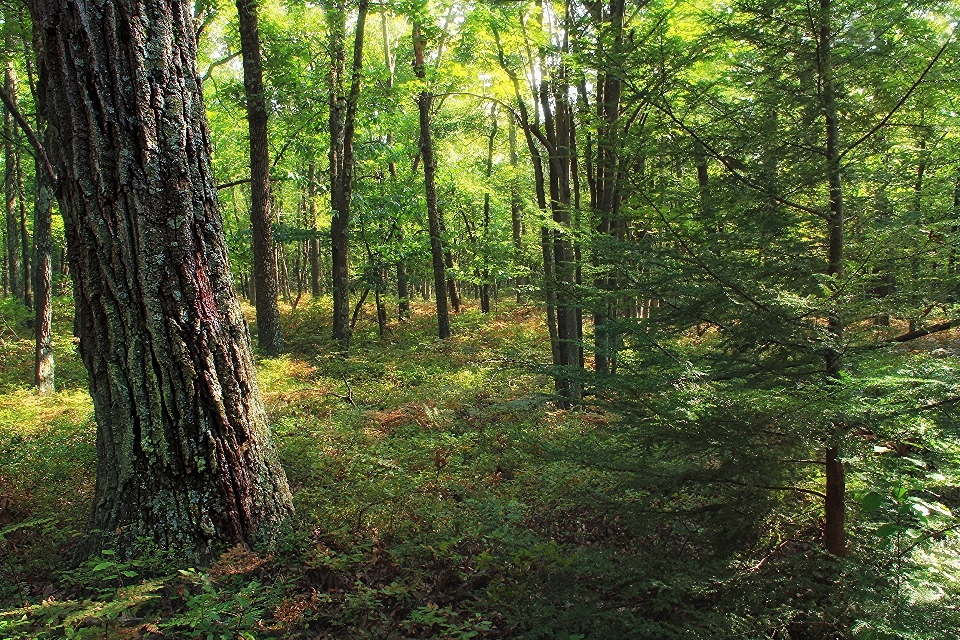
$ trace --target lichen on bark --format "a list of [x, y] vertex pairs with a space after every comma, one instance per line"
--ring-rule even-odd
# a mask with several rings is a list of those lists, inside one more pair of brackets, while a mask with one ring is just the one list
[[30, 6], [39, 42], [40, 109], [51, 125], [48, 154], [57, 174], [57, 195], [64, 218], [77, 309], [81, 354], [89, 376], [97, 423], [98, 470], [88, 536], [79, 548], [81, 557], [110, 545], [129, 555], [143, 538], [197, 561], [210, 560], [218, 551], [238, 543], [254, 544], [268, 535], [292, 509], [289, 490], [272, 441], [256, 377], [249, 336], [233, 287], [209, 156], [209, 144], [196, 58], [192, 5], [171, 0], [37, 0]]

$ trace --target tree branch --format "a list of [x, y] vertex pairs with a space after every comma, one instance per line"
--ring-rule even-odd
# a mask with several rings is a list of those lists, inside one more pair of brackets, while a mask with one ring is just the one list
[[924, 329], [920, 329], [908, 332], [893, 338], [892, 341], [901, 343], [910, 341], [928, 335], [948, 330], [952, 328], [957, 322], [955, 319], [933, 325]]
[[925, 77], [945, 51], [953, 39], [954, 31], [952, 31], [947, 39], [942, 46], [931, 60], [917, 79], [894, 106], [878, 123], [862, 136], [839, 154], [838, 160], [842, 160], [847, 154], [868, 139], [883, 127], [888, 121], [903, 105], [923, 81]]
[[218, 191], [221, 190], [252, 182], [250, 178], [243, 178], [226, 183], [215, 186]]
[[235, 59], [241, 55], [241, 51], [238, 51], [230, 55], [211, 63], [201, 79], [201, 83], [202, 83], [209, 79], [214, 69]]
[[661, 105], [655, 101], [650, 104], [659, 110], [701, 144], [706, 151], [715, 159], [719, 161], [739, 182], [756, 191], [765, 195], [780, 204], [824, 218], [824, 214], [816, 209], [799, 204], [774, 195], [768, 190], [750, 180], [733, 166], [730, 159], [717, 151], [681, 120], [675, 116], [668, 105]]
[[0, 86], [0, 99], [11, 114], [18, 125], [24, 132], [30, 144], [33, 148], [52, 186], [56, 189], [57, 181], [57, 177], [47, 156], [44, 148], [27, 121], [18, 109], [15, 101], [5, 89]]

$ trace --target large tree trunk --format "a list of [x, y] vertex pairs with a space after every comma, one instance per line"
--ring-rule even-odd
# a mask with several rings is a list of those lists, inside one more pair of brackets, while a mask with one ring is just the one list
[[39, 107], [50, 126], [48, 155], [58, 177], [57, 194], [64, 218], [78, 319], [81, 355], [87, 371], [97, 424], [97, 478], [87, 537], [78, 550], [82, 558], [108, 545], [126, 555], [136, 552], [138, 538], [144, 537], [197, 561], [207, 561], [226, 546], [263, 540], [291, 510], [290, 492], [273, 446], [254, 367], [249, 335], [232, 285], [227, 250], [209, 158], [210, 147], [196, 57], [192, 4], [159, 0], [128, 0], [103, 4], [86, 0], [36, 0], [30, 8], [42, 45], [39, 50]]
[[[433, 96], [428, 90], [422, 90], [418, 97], [420, 133], [419, 146], [424, 168], [425, 190], [437, 308], [438, 335], [442, 340], [450, 337], [449, 314], [447, 305], [446, 284], [446, 271], [435, 182], [436, 165], [430, 127], [430, 112]], [[421, 33], [420, 25], [415, 23], [413, 27], [414, 63], [415, 73], [422, 81], [425, 77], [424, 60], [424, 38]]]
[[253, 254], [253, 268], [256, 273], [256, 299], [258, 344], [266, 355], [276, 356], [283, 352], [283, 342], [278, 305], [278, 270], [272, 235], [272, 218], [270, 207], [269, 157], [266, 107], [264, 95], [256, 0], [237, 0], [237, 5], [244, 75], [244, 84], [250, 144], [251, 192], [251, 215]]

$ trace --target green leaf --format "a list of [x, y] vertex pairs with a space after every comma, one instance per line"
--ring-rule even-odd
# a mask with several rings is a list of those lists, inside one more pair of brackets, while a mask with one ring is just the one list
[[901, 529], [900, 525], [893, 523], [889, 523], [884, 525], [877, 529], [875, 533], [880, 536], [885, 537], [889, 537], [894, 535]]
[[128, 578], [133, 578], [138, 576], [137, 572], [131, 570], [127, 570], [125, 571], [121, 571], [120, 574]]
[[870, 492], [865, 495], [862, 500], [862, 510], [869, 513], [877, 510], [882, 504], [884, 500], [883, 496], [881, 494], [874, 492]]
[[92, 571], [97, 572], [116, 566], [116, 563], [111, 561], [106, 561], [100, 563], [93, 567]]

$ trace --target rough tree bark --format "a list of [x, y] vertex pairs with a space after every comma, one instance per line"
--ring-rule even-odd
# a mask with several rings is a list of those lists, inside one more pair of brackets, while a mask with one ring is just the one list
[[126, 555], [136, 552], [137, 539], [143, 536], [196, 561], [208, 560], [225, 546], [263, 540], [291, 510], [290, 493], [274, 449], [256, 377], [248, 332], [232, 285], [222, 222], [209, 159], [210, 147], [196, 57], [192, 4], [172, 0], [121, 0], [104, 4], [87, 0], [33, 0], [30, 9], [39, 39], [39, 107], [50, 127], [47, 150], [65, 227], [77, 312], [81, 355], [88, 373], [97, 424], [97, 479], [87, 536], [77, 552], [82, 558], [109, 544]]
[[258, 27], [258, 9], [256, 0], [237, 0], [244, 79], [244, 85], [249, 134], [251, 181], [251, 216], [253, 256], [253, 269], [256, 273], [256, 300], [258, 344], [266, 355], [279, 356], [283, 350], [283, 340], [278, 305], [278, 269], [272, 234], [272, 217], [270, 209], [269, 153], [268, 144], [267, 115], [262, 76], [262, 65]]

